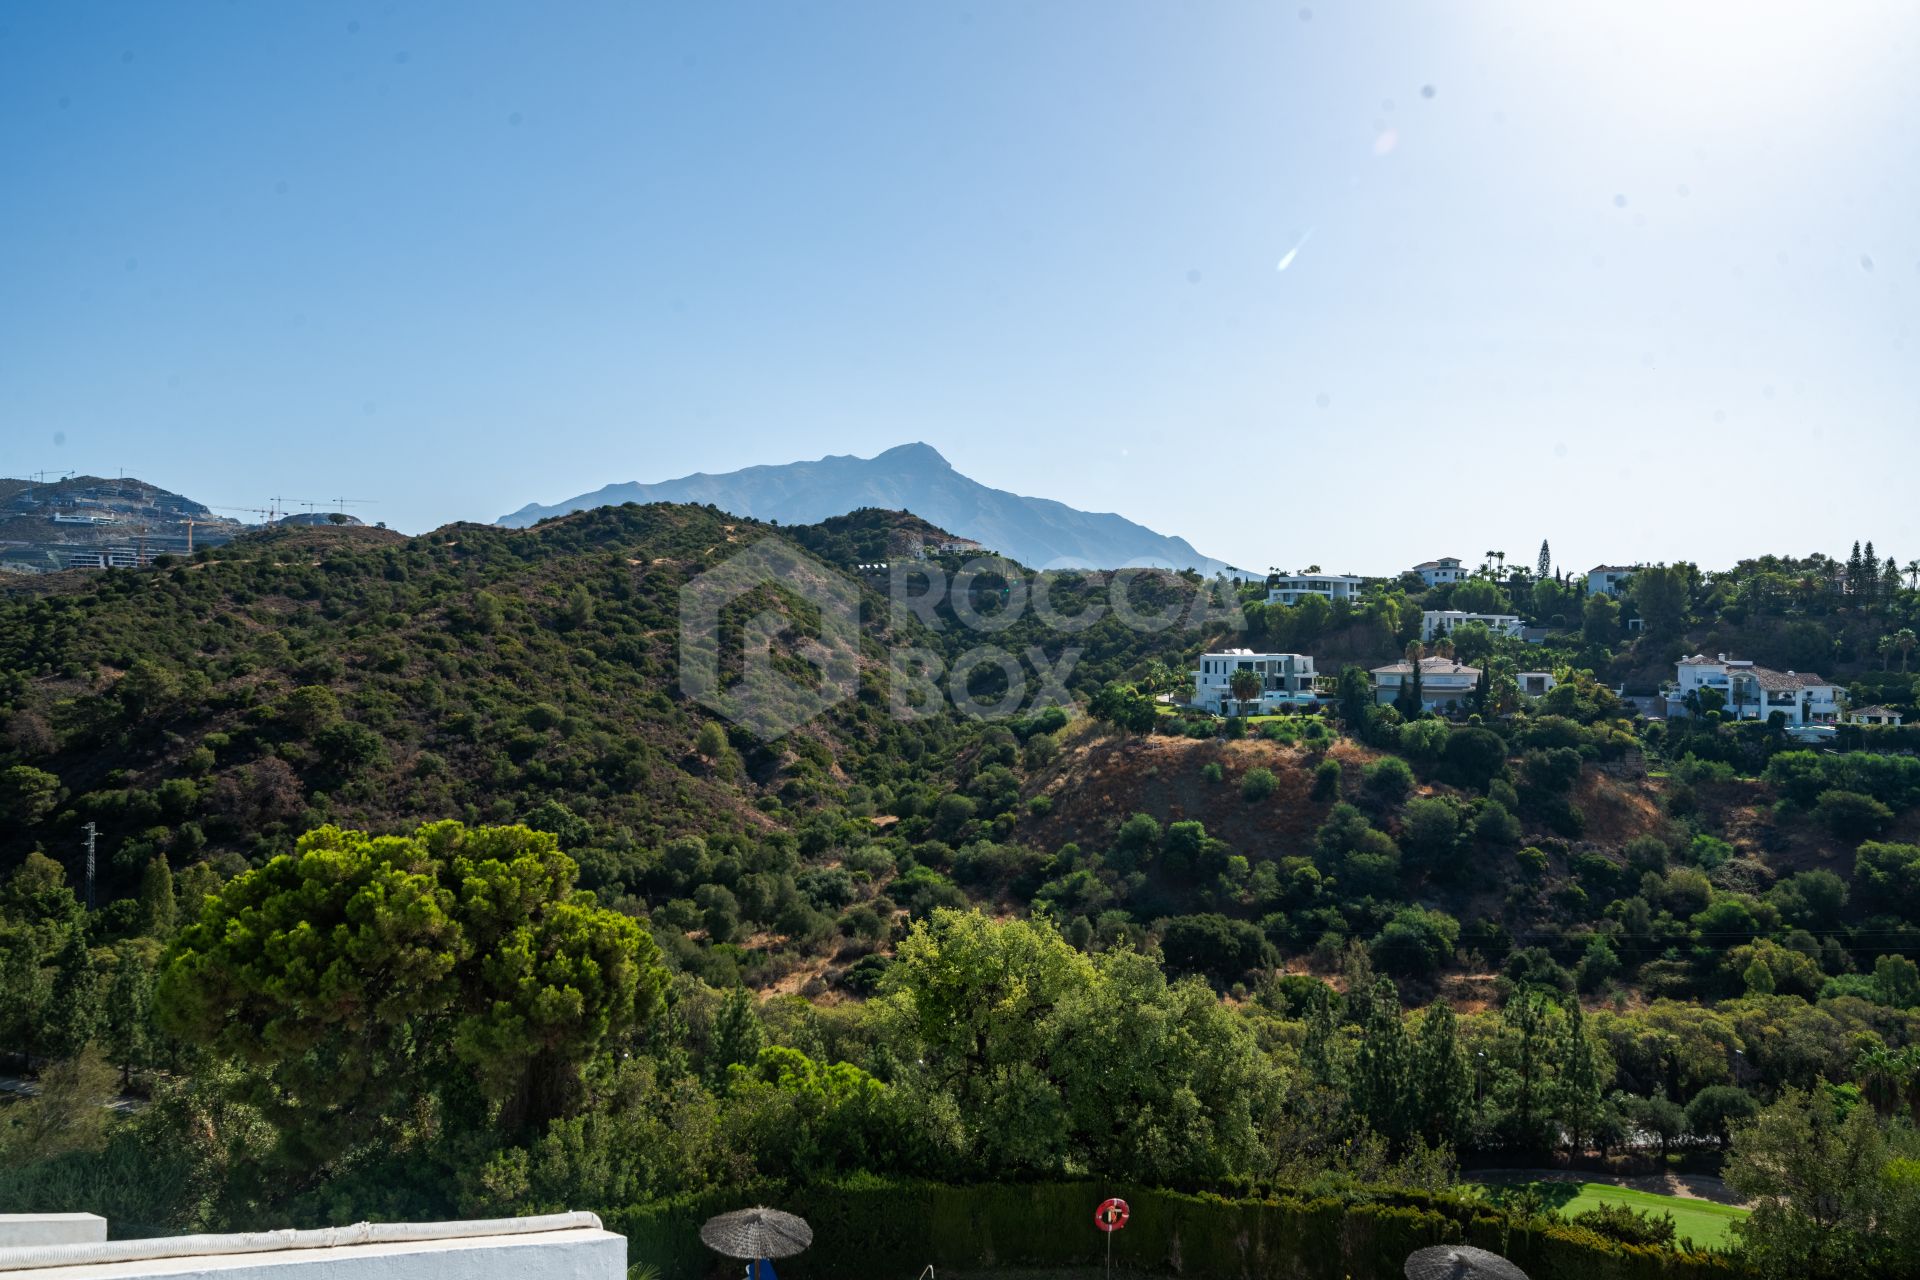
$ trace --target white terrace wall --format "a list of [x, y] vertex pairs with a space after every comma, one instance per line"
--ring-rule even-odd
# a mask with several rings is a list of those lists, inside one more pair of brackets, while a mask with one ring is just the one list
[[107, 1221], [92, 1213], [63, 1213], [59, 1214], [0, 1214], [0, 1249], [16, 1247], [93, 1243], [104, 1242], [107, 1237]]
[[0, 1260], [0, 1280], [144, 1280], [152, 1278], [223, 1280], [624, 1280], [626, 1272], [626, 1239], [594, 1227], [536, 1233], [235, 1254], [203, 1255], [9, 1270]]

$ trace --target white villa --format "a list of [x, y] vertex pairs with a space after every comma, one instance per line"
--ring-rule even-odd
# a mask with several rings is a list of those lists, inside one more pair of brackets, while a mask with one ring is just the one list
[[1587, 572], [1587, 587], [1589, 594], [1619, 595], [1624, 588], [1627, 581], [1640, 566], [1612, 566], [1600, 565]]
[[[1460, 707], [1477, 686], [1481, 673], [1480, 669], [1460, 663], [1450, 658], [1427, 657], [1420, 660], [1421, 707], [1426, 710], [1443, 710]], [[1403, 683], [1411, 679], [1413, 671], [1411, 663], [1404, 660], [1373, 669], [1371, 673], [1377, 702], [1392, 704], [1399, 696]]]
[[[1316, 702], [1314, 661], [1311, 656], [1288, 653], [1259, 653], [1246, 649], [1230, 649], [1203, 654], [1195, 674], [1195, 688], [1191, 705], [1221, 715], [1270, 714], [1285, 706]], [[1250, 670], [1261, 676], [1262, 688], [1258, 700], [1242, 704], [1232, 693], [1230, 682], [1235, 671]]]
[[1357, 600], [1361, 594], [1365, 579], [1352, 575], [1327, 574], [1307, 571], [1302, 573], [1273, 575], [1268, 579], [1269, 587], [1267, 598], [1269, 604], [1295, 605], [1306, 596], [1319, 596], [1330, 602]]
[[1519, 694], [1523, 697], [1530, 698], [1542, 697], [1553, 689], [1557, 682], [1553, 673], [1544, 671], [1526, 671], [1517, 673], [1515, 678]]
[[1457, 610], [1423, 610], [1421, 639], [1430, 642], [1464, 623], [1476, 622], [1484, 625], [1496, 635], [1503, 635], [1513, 638], [1521, 638], [1524, 628], [1521, 618], [1515, 615], [1477, 613]]
[[1669, 717], [1684, 717], [1690, 713], [1686, 700], [1689, 694], [1717, 693], [1725, 700], [1721, 712], [1732, 719], [1767, 720], [1775, 710], [1783, 713], [1787, 726], [1830, 725], [1840, 721], [1844, 697], [1842, 689], [1815, 673], [1780, 672], [1722, 654], [1710, 658], [1697, 654], [1678, 661], [1676, 686], [1666, 693]]
[[1470, 575], [1457, 557], [1443, 557], [1416, 565], [1411, 572], [1418, 573], [1428, 587], [1442, 584], [1455, 583], [1466, 580]]

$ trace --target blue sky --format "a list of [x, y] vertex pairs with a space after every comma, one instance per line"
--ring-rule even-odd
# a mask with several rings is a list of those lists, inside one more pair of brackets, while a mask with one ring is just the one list
[[1546, 536], [1563, 564], [1833, 550], [1866, 536], [1903, 560], [1920, 554], [1911, 478], [1920, 459], [1919, 7], [1893, 4], [1685, 3], [1378, 5], [1311, 3], [122, 4], [10, 2], [0, 12], [0, 469], [129, 472], [218, 504], [357, 496], [356, 513], [413, 531], [599, 487], [927, 440], [979, 481], [1136, 518], [1240, 564], [1383, 572], [1435, 555], [1531, 557]]

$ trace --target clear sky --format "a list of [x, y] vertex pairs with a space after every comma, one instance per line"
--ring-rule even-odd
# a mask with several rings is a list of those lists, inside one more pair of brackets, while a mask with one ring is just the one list
[[599, 487], [927, 440], [979, 481], [1129, 516], [1236, 563], [1383, 573], [1435, 555], [1532, 557], [1548, 536], [1562, 564], [1829, 550], [1868, 536], [1903, 561], [1920, 553], [1913, 483], [1920, 457], [1920, 6], [1771, 0], [1433, 3], [587, 3], [209, 3], [0, 0], [0, 472], [126, 471], [216, 504], [359, 497], [355, 513], [413, 531]]

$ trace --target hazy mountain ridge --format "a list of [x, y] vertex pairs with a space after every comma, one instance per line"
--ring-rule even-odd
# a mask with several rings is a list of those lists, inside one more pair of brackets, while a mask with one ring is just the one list
[[915, 443], [892, 448], [868, 460], [844, 454], [786, 464], [754, 466], [726, 474], [699, 473], [658, 483], [617, 483], [549, 506], [530, 504], [498, 520], [503, 526], [525, 527], [548, 517], [602, 505], [660, 502], [711, 504], [738, 515], [786, 524], [812, 523], [864, 507], [908, 510], [932, 523], [1035, 567], [1115, 568], [1138, 564], [1213, 572], [1226, 565], [1200, 553], [1183, 538], [1164, 535], [1117, 514], [1085, 512], [1054, 500], [1024, 496], [986, 486], [959, 473], [930, 445]]

